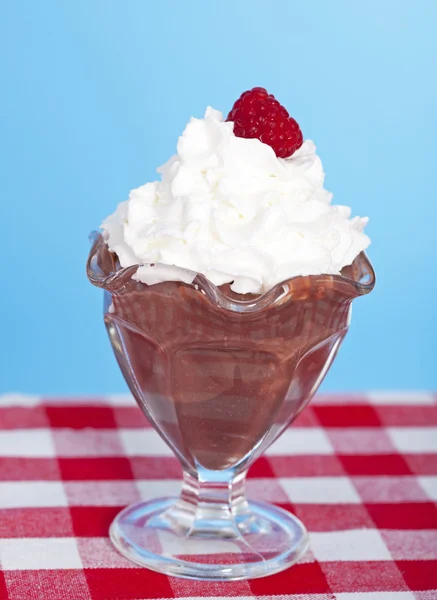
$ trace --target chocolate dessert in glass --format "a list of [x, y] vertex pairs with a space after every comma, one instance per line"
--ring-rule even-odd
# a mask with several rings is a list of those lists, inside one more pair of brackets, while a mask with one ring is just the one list
[[[163, 181], [141, 187], [103, 225], [103, 234], [95, 234], [87, 266], [89, 281], [104, 290], [104, 319], [117, 362], [139, 407], [182, 464], [183, 486], [179, 498], [160, 498], [126, 507], [112, 523], [109, 535], [117, 550], [136, 563], [165, 574], [197, 579], [234, 580], [266, 576], [289, 567], [303, 555], [309, 540], [304, 526], [294, 515], [273, 505], [245, 498], [245, 478], [249, 467], [273, 443], [307, 405], [326, 374], [347, 331], [352, 299], [370, 292], [376, 282], [372, 267], [363, 251], [370, 241], [361, 231], [367, 220], [349, 219], [350, 210], [330, 205], [331, 196], [323, 189], [323, 172], [313, 144], [304, 142], [299, 127], [274, 98], [258, 87], [239, 98], [225, 123], [218, 112], [208, 109], [204, 119], [192, 120], [178, 143], [178, 155], [161, 170]], [[269, 129], [264, 129], [266, 115], [270, 115]]]

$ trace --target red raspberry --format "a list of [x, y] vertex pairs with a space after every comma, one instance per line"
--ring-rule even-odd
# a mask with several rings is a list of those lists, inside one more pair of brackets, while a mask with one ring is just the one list
[[243, 93], [235, 103], [226, 120], [234, 122], [234, 132], [236, 136], [246, 138], [256, 138], [272, 147], [278, 157], [285, 158], [290, 156], [303, 144], [303, 135], [297, 122], [289, 116], [288, 111], [270, 94], [264, 88], [257, 87]]

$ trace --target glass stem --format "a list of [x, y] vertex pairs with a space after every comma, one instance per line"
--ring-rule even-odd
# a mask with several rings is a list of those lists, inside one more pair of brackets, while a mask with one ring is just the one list
[[166, 518], [170, 520], [173, 528], [177, 527], [183, 530], [179, 532], [193, 538], [211, 538], [216, 537], [233, 539], [241, 537], [250, 527], [252, 515], [249, 505], [245, 497], [245, 480], [247, 471], [236, 473], [232, 470], [212, 471], [199, 467], [195, 475], [184, 471], [183, 484], [180, 496], [176, 503], [167, 511]]

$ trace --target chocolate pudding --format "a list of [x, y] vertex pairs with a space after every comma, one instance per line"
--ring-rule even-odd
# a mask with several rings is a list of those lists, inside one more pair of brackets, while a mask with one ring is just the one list
[[351, 267], [346, 267], [340, 276], [319, 276], [297, 277], [278, 285], [262, 296], [234, 294], [228, 285], [217, 288], [199, 274], [191, 284], [169, 281], [149, 286], [131, 279], [137, 267], [120, 270], [115, 257], [100, 237], [91, 253], [88, 269], [91, 280], [107, 290], [106, 324], [119, 364], [136, 400], [187, 468], [225, 469], [238, 464], [259, 444], [272, 441], [304, 407], [322, 380], [348, 327], [349, 307], [352, 299], [360, 294], [367, 280], [372, 281], [371, 266], [363, 253], [358, 256]]

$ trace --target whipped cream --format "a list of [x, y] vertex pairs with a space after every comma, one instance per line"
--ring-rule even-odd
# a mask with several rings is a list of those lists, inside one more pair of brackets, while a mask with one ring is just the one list
[[298, 275], [337, 274], [370, 244], [370, 239], [362, 232], [368, 218], [352, 217], [350, 207], [331, 204], [332, 195], [324, 189], [324, 171], [313, 142], [308, 140], [288, 159], [277, 158], [271, 147], [258, 140], [236, 137], [233, 132], [233, 123], [224, 121], [222, 113], [208, 107], [203, 119], [192, 118], [178, 141], [177, 154], [158, 170], [162, 180], [146, 184], [134, 190], [102, 224], [103, 235], [109, 249], [117, 254], [122, 267], [152, 263], [177, 266], [183, 269], [139, 267], [134, 277], [150, 285], [162, 281], [175, 280], [192, 281], [193, 277], [182, 269], [203, 274], [217, 286], [232, 282], [231, 289], [238, 293], [263, 293], [279, 282]]

